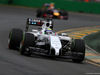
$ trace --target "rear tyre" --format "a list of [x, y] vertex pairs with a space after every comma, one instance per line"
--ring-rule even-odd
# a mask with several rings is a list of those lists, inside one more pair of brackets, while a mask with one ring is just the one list
[[68, 18], [68, 12], [66, 11], [61, 11], [60, 13], [64, 18], [62, 19], [67, 20]]
[[20, 29], [11, 29], [10, 34], [9, 32], [8, 44], [8, 48], [11, 49], [18, 49], [20, 46], [20, 42], [22, 41], [23, 35], [23, 31]]
[[[85, 57], [85, 44], [83, 40], [79, 39], [75, 39], [74, 42], [74, 46], [72, 52], [80, 53], [83, 54], [78, 56], [76, 55], [75, 55], [72, 57], [76, 57], [76, 59], [72, 59], [74, 63], [75, 62], [79, 63], [83, 61]], [[78, 57], [79, 58], [77, 58], [77, 57]]]
[[35, 43], [35, 39], [34, 35], [29, 33], [25, 33], [24, 37], [23, 35], [23, 40], [20, 45], [20, 51], [21, 55], [25, 55], [30, 56], [31, 54], [30, 50], [26, 50], [30, 47], [34, 47]]
[[36, 17], [41, 17], [42, 13], [42, 11], [43, 10], [39, 9], [38, 8]]
[[[66, 18], [63, 19], [67, 20], [68, 18], [68, 12], [65, 11], [63, 14], [63, 16]], [[65, 17], [65, 16], [66, 16], [67, 17]]]

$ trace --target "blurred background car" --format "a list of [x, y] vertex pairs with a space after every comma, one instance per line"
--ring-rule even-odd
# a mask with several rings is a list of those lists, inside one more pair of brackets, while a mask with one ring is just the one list
[[42, 8], [43, 9], [37, 9], [37, 13], [36, 11], [37, 14], [36, 15], [37, 17], [50, 18], [62, 19], [66, 19], [67, 21], [68, 17], [68, 12], [63, 10], [57, 9], [55, 9], [55, 6], [53, 2], [49, 4], [47, 3], [45, 3]]

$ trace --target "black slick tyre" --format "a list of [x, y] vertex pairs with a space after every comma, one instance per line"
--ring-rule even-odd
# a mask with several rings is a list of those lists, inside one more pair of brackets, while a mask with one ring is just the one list
[[[83, 40], [81, 39], [75, 39], [74, 42], [74, 47], [72, 51], [72, 52], [81, 53], [83, 54], [79, 56], [78, 57], [79, 58], [74, 59], [72, 59], [74, 63], [75, 62], [79, 63], [83, 61], [85, 57], [85, 44]], [[77, 57], [77, 56], [78, 55], [74, 56], [75, 57]]]
[[8, 48], [11, 49], [18, 49], [20, 46], [20, 42], [22, 41], [23, 35], [23, 31], [20, 29], [11, 29], [9, 34], [8, 43]]
[[30, 47], [34, 47], [35, 43], [35, 39], [34, 35], [29, 33], [25, 33], [23, 36], [23, 40], [20, 45], [20, 53], [21, 55], [25, 55], [30, 56], [31, 54], [30, 49], [29, 51], [25, 50], [28, 49]]
[[63, 14], [63, 16], [65, 16], [67, 17], [63, 19], [67, 20], [68, 18], [68, 12], [65, 11]]
[[61, 14], [64, 18], [62, 19], [67, 20], [68, 18], [68, 12], [66, 11], [60, 11], [60, 16]]
[[41, 17], [42, 13], [42, 11], [43, 10], [39, 9], [37, 11], [36, 17]]

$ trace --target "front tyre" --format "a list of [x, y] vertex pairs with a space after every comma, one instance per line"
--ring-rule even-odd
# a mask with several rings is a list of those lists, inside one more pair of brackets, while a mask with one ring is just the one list
[[35, 39], [34, 35], [29, 33], [25, 33], [23, 36], [23, 40], [20, 45], [20, 51], [21, 55], [25, 55], [30, 56], [31, 54], [30, 49], [29, 51], [27, 50], [29, 46], [30, 47], [34, 47], [35, 43]]
[[74, 46], [72, 52], [74, 53], [75, 52], [77, 54], [72, 54], [74, 55], [72, 56], [77, 58], [73, 59], [72, 58], [73, 62], [78, 62], [79, 63], [83, 61], [85, 57], [85, 44], [83, 40], [81, 39], [75, 39], [73, 43], [75, 44], [73, 44]]
[[8, 48], [11, 49], [18, 49], [20, 47], [20, 43], [22, 40], [23, 35], [23, 31], [20, 29], [11, 29], [9, 34], [8, 43]]

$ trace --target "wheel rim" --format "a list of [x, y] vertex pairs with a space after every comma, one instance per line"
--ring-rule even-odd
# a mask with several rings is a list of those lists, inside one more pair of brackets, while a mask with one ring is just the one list
[[8, 41], [8, 47], [10, 47], [11, 38], [12, 34], [12, 31], [10, 30]]
[[10, 47], [10, 39], [8, 39], [8, 47]]

